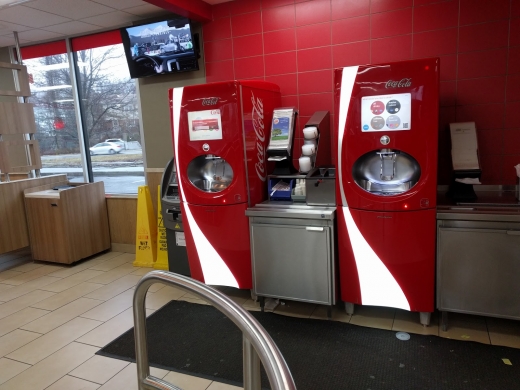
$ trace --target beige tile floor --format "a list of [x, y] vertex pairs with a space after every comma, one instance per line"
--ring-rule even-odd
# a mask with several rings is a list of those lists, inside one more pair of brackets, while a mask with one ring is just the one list
[[[96, 355], [98, 350], [133, 326], [132, 309], [133, 290], [140, 277], [151, 269], [132, 267], [134, 255], [116, 252], [109, 252], [71, 266], [27, 261], [23, 264], [0, 272], [0, 390], [81, 390], [126, 390], [137, 389], [135, 364]], [[520, 321], [515, 321], [450, 313], [449, 328], [445, 333], [440, 329], [438, 316], [434, 315], [430, 327], [419, 325], [419, 314], [389, 308], [357, 307], [353, 316], [348, 316], [339, 305], [332, 310], [332, 319], [357, 325], [420, 334], [520, 348]], [[153, 368], [151, 374], [187, 390], [230, 390], [239, 388], [217, 382]], [[150, 288], [146, 301], [147, 316], [171, 300], [183, 300], [202, 304], [206, 302], [174, 288], [156, 284]], [[324, 306], [287, 301], [275, 307], [274, 312], [285, 315], [326, 320], [327, 312]], [[222, 291], [248, 310], [260, 310], [259, 305], [251, 299], [249, 292], [223, 287]]]

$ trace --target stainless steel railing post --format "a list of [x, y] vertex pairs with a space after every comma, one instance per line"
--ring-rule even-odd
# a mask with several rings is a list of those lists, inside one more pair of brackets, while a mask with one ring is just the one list
[[244, 334], [243, 337], [243, 370], [244, 390], [261, 390], [260, 360], [254, 348]]
[[169, 383], [150, 375], [146, 339], [145, 304], [146, 293], [152, 284], [159, 283], [170, 285], [180, 288], [205, 300], [231, 319], [243, 333], [244, 361], [244, 388], [248, 390], [260, 390], [260, 360], [263, 365], [269, 380], [272, 390], [297, 390], [289, 369], [283, 357], [271, 337], [252, 315], [225, 295], [218, 291], [204, 284], [184, 276], [164, 271], [152, 271], [144, 276], [138, 283], [135, 289], [133, 300], [133, 306], [136, 358], [139, 390], [159, 389], [164, 390], [181, 390]]

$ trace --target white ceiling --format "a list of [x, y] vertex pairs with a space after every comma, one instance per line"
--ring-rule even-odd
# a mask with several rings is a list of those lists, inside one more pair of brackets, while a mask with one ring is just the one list
[[[152, 18], [170, 13], [142, 0], [0, 0], [0, 47], [15, 45], [15, 41], [13, 31], [17, 31], [20, 46], [61, 39], [65, 37], [76, 36], [130, 25], [137, 20]], [[202, 0], [213, 5], [231, 0]], [[14, 2], [14, 5], [9, 6], [5, 4]]]

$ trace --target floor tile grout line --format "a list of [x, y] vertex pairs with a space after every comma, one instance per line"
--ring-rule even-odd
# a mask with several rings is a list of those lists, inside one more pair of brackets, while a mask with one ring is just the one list
[[[41, 333], [34, 331], [23, 329], [19, 327], [20, 328], [17, 328], [10, 332], [5, 335], [7, 335], [17, 330], [21, 330], [21, 331], [33, 333], [41, 336], [45, 334], [46, 333]], [[21, 325], [24, 326], [26, 325]]]
[[[18, 360], [11, 358], [9, 358], [6, 356], [15, 352], [21, 348], [25, 347], [26, 345], [40, 338], [40, 337], [44, 335], [39, 333], [27, 331], [23, 329], [18, 328], [4, 335], [5, 336], [16, 331], [16, 330], [20, 330], [26, 332], [34, 333], [39, 335], [40, 336], [26, 343], [11, 351], [7, 354], [0, 358], [8, 358], [8, 359], [18, 361]], [[25, 362], [21, 362], [21, 363], [28, 364], [32, 366], [33, 364]]]
[[[93, 383], [102, 387], [118, 374], [122, 371], [129, 365], [131, 364], [130, 362], [126, 362], [127, 364], [113, 375], [107, 380], [103, 383], [95, 382], [91, 380], [79, 377], [71, 374], [71, 372], [75, 370], [81, 366], [76, 367], [74, 370], [72, 370], [68, 373], [66, 375]], [[90, 360], [95, 356], [99, 356], [104, 357], [104, 356], [99, 355], [95, 355], [83, 363], [84, 364], [88, 362]], [[117, 360], [123, 362], [123, 360], [106, 357], [104, 358]]]
[[[77, 341], [73, 341], [59, 349], [54, 352], [43, 359], [42, 359], [34, 364], [23, 362], [10, 358], [10, 360], [13, 360], [24, 364], [28, 364], [32, 367], [26, 368], [29, 369], [33, 367], [41, 362], [46, 359], [49, 358], [58, 352]], [[10, 381], [25, 372], [27, 370], [25, 370], [11, 378], [6, 382], [4, 382], [4, 384]], [[75, 369], [85, 362], [83, 362], [71, 370], [71, 371]], [[52, 385], [52, 384], [43, 389], [44, 390]], [[64, 377], [61, 377], [57, 380], [59, 380]], [[54, 384], [56, 381], [52, 383]]]
[[[64, 305], [59, 308], [52, 311], [30, 322], [25, 324], [18, 328], [18, 329], [26, 331], [30, 331], [29, 330], [23, 329], [23, 327], [41, 319], [46, 316], [51, 314], [69, 304], [74, 302], [83, 297], [81, 297]], [[75, 319], [78, 318], [86, 319], [99, 322], [104, 323], [104, 321], [96, 320], [88, 318], [82, 317], [80, 315], [85, 313], [81, 313], [81, 314], [76, 316], [68, 321], [65, 322], [59, 325], [45, 333], [42, 333], [42, 335], [45, 335], [56, 329], [61, 326], [66, 324]], [[100, 305], [98, 303], [98, 305], [94, 307], [94, 308]], [[33, 331], [35, 333], [39, 333], [34, 331]], [[84, 298], [87, 299], [91, 299], [89, 298]]]
[[[50, 312], [56, 311], [57, 310], [64, 306], [77, 300], [81, 298], [84, 298], [86, 294], [87, 295], [97, 290], [93, 290], [59, 307], [53, 310], [50, 310]], [[98, 300], [104, 302], [106, 302], [106, 300], [99, 299], [93, 298], [87, 298], [88, 299]], [[68, 289], [58, 293], [54, 293], [55, 295], [60, 294], [69, 290], [69, 289]], [[42, 310], [49, 310], [47, 309], [41, 309], [37, 307], [29, 306], [29, 307]], [[72, 286], [70, 289], [71, 289], [78, 286], [76, 285], [77, 286]], [[45, 300], [53, 297], [54, 295], [45, 299]], [[41, 302], [43, 301], [38, 301], [40, 302], [36, 302], [35, 305]], [[79, 284], [86, 283], [88, 282], [83, 282]], [[96, 283], [91, 283], [94, 284]]]
[[[8, 355], [13, 353], [18, 350], [26, 346], [30, 343], [37, 340], [55, 330], [61, 326], [66, 324], [79, 317], [74, 317], [74, 318], [60, 325], [46, 333], [41, 334], [37, 332], [29, 331], [24, 329], [18, 328], [15, 330], [20, 330], [38, 334], [41, 336], [21, 346], [15, 350], [11, 351]], [[69, 343], [63, 347], [52, 353], [52, 354], [45, 357], [39, 361], [30, 365], [34, 365], [45, 359], [53, 354], [57, 352], [66, 346], [74, 342], [76, 342], [76, 340], [74, 340]], [[97, 327], [101, 325], [102, 324], [98, 325], [81, 336], [77, 338], [79, 338], [83, 337], [86, 334], [97, 328]], [[22, 363], [29, 364], [31, 363], [23, 362]], [[96, 320], [91, 320], [94, 321]], [[101, 321], [96, 321], [99, 322]]]

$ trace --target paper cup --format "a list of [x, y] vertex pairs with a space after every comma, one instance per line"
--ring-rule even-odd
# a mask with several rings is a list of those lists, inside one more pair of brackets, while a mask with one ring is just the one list
[[306, 156], [312, 156], [314, 153], [315, 155], [315, 146], [311, 144], [307, 144], [309, 145], [302, 145], [302, 154]]
[[310, 157], [304, 156], [299, 158], [299, 162], [300, 172], [309, 172], [311, 169], [311, 161]]
[[314, 145], [316, 148], [317, 144], [316, 139], [304, 139], [303, 142], [304, 145]]
[[303, 129], [303, 134], [305, 139], [316, 139], [318, 135], [318, 130], [316, 127], [310, 126], [312, 127], [307, 127]]

